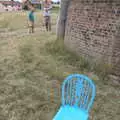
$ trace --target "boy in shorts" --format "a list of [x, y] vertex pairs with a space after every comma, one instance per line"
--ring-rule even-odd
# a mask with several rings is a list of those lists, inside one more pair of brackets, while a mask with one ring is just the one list
[[33, 5], [29, 5], [29, 7], [30, 11], [28, 15], [29, 23], [29, 33], [34, 33], [34, 10]]

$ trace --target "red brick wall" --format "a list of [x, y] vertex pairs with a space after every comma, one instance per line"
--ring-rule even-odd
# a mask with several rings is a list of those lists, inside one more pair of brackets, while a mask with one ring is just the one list
[[[78, 55], [87, 56], [100, 61], [101, 60], [107, 62], [105, 63], [113, 64], [114, 66], [113, 74], [119, 75], [120, 77], [120, 1], [118, 0], [119, 1], [112, 0], [114, 1], [113, 3], [109, 2], [108, 3], [100, 1], [98, 2], [94, 2], [88, 3], [84, 1], [85, 2], [81, 2], [81, 0], [70, 0], [73, 2], [71, 2], [68, 10], [68, 14], [66, 26], [65, 40], [64, 41], [67, 48], [77, 53]], [[111, 0], [106, 0], [108, 1], [110, 1]]]

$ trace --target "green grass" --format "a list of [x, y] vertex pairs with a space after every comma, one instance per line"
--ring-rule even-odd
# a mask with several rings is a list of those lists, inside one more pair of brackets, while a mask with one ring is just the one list
[[[120, 87], [114, 85], [107, 79], [106, 75], [106, 71], [109, 67], [109, 65], [103, 65], [103, 67], [99, 67], [102, 65], [96, 64], [94, 65], [87, 60], [83, 59], [85, 58], [78, 57], [72, 53], [69, 52], [64, 48], [63, 41], [56, 41], [56, 36], [54, 32], [49, 32], [39, 31], [41, 28], [33, 34], [24, 36], [21, 36], [22, 32], [26, 28], [23, 28], [24, 24], [20, 23], [22, 25], [18, 25], [17, 22], [12, 21], [12, 23], [7, 22], [9, 28], [11, 24], [11, 28], [15, 26], [14, 33], [9, 35], [7, 32], [2, 35], [0, 34], [2, 38], [0, 42], [0, 120], [52, 120], [53, 117], [60, 105], [60, 92], [59, 94], [61, 84], [66, 76], [72, 73], [80, 73], [85, 74], [92, 78], [96, 84], [97, 92], [95, 103], [92, 110], [91, 109], [90, 118], [92, 120], [119, 120], [120, 117], [119, 112], [119, 107], [120, 103], [119, 99], [120, 95]], [[54, 22], [52, 21], [53, 26], [55, 23], [55, 19], [57, 18], [57, 14], [53, 13]], [[5, 13], [7, 14], [2, 14], [3, 16], [10, 17], [11, 13]], [[16, 13], [12, 13], [14, 19], [16, 17]], [[16, 30], [20, 30], [21, 34], [18, 34]], [[24, 15], [20, 19], [24, 21]], [[101, 77], [104, 73], [106, 77]], [[55, 86], [52, 86], [54, 82]]]

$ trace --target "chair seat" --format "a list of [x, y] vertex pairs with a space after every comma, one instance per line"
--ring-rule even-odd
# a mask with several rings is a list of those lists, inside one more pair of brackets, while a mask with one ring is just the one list
[[58, 112], [53, 119], [54, 120], [87, 120], [88, 118], [88, 113], [86, 111], [82, 110], [81, 109], [76, 107], [70, 106], [66, 105], [68, 106], [64, 106], [60, 107], [60, 108]]

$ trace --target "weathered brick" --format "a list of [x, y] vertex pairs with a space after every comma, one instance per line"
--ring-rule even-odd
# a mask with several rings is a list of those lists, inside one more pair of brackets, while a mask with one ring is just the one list
[[68, 14], [66, 26], [65, 40], [64, 40], [66, 47], [75, 52], [79, 55], [88, 56], [91, 58], [98, 60], [101, 59], [105, 62], [113, 65], [113, 74], [120, 76], [120, 1], [118, 0], [111, 0], [113, 1], [107, 0], [71, 0], [70, 6], [69, 6], [68, 10]]

